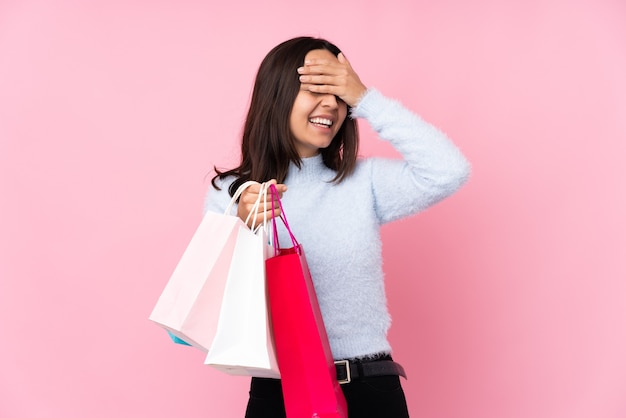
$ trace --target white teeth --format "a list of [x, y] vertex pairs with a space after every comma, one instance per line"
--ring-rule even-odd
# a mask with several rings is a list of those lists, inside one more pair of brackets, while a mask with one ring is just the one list
[[332, 126], [333, 122], [331, 120], [323, 118], [315, 117], [317, 118], [311, 118], [310, 121], [312, 123], [325, 125], [329, 127]]

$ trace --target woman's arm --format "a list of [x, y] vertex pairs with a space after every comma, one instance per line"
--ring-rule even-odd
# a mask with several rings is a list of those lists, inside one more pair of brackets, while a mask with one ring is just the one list
[[442, 132], [407, 109], [397, 101], [385, 97], [375, 89], [367, 89], [343, 54], [339, 54], [337, 61], [325, 60], [309, 60], [298, 71], [303, 88], [315, 93], [334, 94], [352, 107], [351, 118], [361, 117], [365, 118], [382, 139], [388, 140], [403, 157], [403, 161], [376, 159], [370, 161], [372, 187], [379, 221], [383, 223], [418, 212], [450, 195], [460, 187], [468, 178], [470, 169], [468, 162], [459, 150]]
[[385, 97], [375, 89], [369, 89], [356, 108], [353, 108], [351, 116], [365, 118], [381, 139], [388, 140], [403, 157], [403, 161], [383, 159], [372, 159], [371, 164], [372, 191], [376, 201], [376, 209], [381, 223], [391, 221], [423, 210], [450, 195], [460, 188], [470, 175], [470, 164], [457, 147], [449, 140], [445, 134], [407, 109], [397, 101]]
[[423, 210], [450, 195], [460, 188], [470, 175], [470, 165], [458, 148], [441, 131], [401, 105], [398, 101], [387, 98], [375, 89], [370, 89], [352, 112], [352, 117], [364, 117], [381, 139], [388, 140], [403, 157], [403, 161], [376, 159], [371, 160], [372, 189], [376, 202], [377, 213], [382, 224]]

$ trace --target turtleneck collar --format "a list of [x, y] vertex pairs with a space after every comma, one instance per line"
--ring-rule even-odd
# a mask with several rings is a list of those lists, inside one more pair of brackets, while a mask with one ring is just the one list
[[316, 181], [328, 181], [334, 178], [335, 173], [325, 165], [321, 153], [314, 156], [301, 159], [301, 167], [299, 168], [291, 161], [289, 171], [286, 181], [287, 184], [292, 183]]

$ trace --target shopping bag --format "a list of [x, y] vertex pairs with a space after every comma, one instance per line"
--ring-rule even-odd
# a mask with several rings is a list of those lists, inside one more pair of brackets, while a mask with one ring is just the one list
[[182, 345], [190, 346], [190, 344], [181, 339], [177, 337], [169, 331], [167, 331], [169, 336], [172, 340], [174, 343]]
[[[276, 358], [267, 302], [265, 279], [265, 261], [273, 249], [268, 243], [267, 220], [256, 229], [253, 222], [252, 229], [240, 228], [232, 259], [222, 302], [216, 334], [204, 363], [228, 374], [275, 378], [280, 377]], [[257, 217], [261, 198], [266, 195], [266, 184], [263, 184], [259, 197], [249, 216]]]
[[[293, 248], [280, 248], [277, 235], [276, 219], [272, 219], [274, 255], [266, 260], [266, 271], [271, 317], [273, 327], [277, 359], [281, 374], [282, 386], [287, 417], [292, 418], [308, 417], [347, 418], [347, 405], [341, 388], [337, 380], [335, 367], [317, 298], [302, 246], [296, 240], [288, 224], [287, 219], [281, 204], [281, 218], [292, 240]], [[275, 188], [270, 186], [271, 192], [277, 194]]]
[[255, 182], [250, 181], [245, 183], [237, 190], [224, 214], [209, 212], [205, 214], [159, 298], [149, 318], [179, 339], [205, 352], [209, 349], [216, 331], [219, 313], [232, 256], [240, 228], [247, 228], [240, 218], [231, 214], [232, 207], [244, 190]]

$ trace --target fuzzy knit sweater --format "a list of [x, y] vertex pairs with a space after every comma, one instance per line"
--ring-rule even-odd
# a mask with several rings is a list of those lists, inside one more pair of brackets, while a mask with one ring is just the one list
[[[403, 159], [367, 158], [358, 160], [354, 173], [339, 184], [329, 182], [336, 174], [324, 165], [320, 155], [302, 159], [301, 169], [292, 164], [285, 182], [288, 187], [282, 198], [284, 211], [294, 235], [303, 247], [314, 284], [334, 358], [339, 359], [365, 358], [392, 351], [386, 336], [391, 322], [386, 301], [382, 260], [380, 225], [421, 211], [455, 192], [469, 176], [469, 164], [462, 154], [443, 133], [408, 110], [396, 101], [385, 97], [375, 89], [369, 89], [351, 113], [351, 118], [365, 118], [381, 139], [388, 140], [401, 155]], [[205, 210], [223, 213], [229, 202], [228, 187], [234, 179], [226, 179], [219, 183], [221, 191], [210, 188], [205, 203]], [[291, 246], [291, 241], [283, 228], [279, 233], [281, 246]]]

